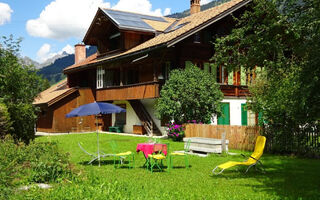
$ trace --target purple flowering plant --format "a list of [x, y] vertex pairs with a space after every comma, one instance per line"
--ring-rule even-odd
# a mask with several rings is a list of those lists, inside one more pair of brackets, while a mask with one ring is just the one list
[[168, 132], [168, 137], [173, 139], [175, 141], [181, 141], [185, 134], [184, 129], [185, 128], [181, 125], [177, 124], [173, 122], [169, 122], [171, 123], [167, 124]]

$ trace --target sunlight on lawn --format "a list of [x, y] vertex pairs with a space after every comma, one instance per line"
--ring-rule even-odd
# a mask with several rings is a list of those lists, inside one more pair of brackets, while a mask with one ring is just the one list
[[[211, 155], [205, 158], [194, 156], [189, 156], [190, 169], [186, 169], [184, 163], [184, 158], [174, 157], [174, 169], [169, 172], [165, 169], [164, 172], [151, 173], [142, 167], [145, 161], [142, 152], [135, 154], [136, 161], [134, 169], [129, 169], [125, 167], [118, 169], [114, 169], [113, 164], [113, 158], [103, 158], [101, 167], [98, 167], [96, 162], [92, 165], [87, 165], [87, 162], [91, 160], [91, 157], [82, 152], [77, 143], [81, 142], [84, 148], [91, 152], [96, 152], [96, 134], [80, 134], [78, 135], [68, 135], [60, 136], [38, 137], [36, 141], [57, 141], [62, 150], [70, 153], [71, 162], [74, 163], [76, 168], [80, 169], [81, 175], [86, 177], [77, 181], [77, 183], [65, 183], [56, 185], [54, 189], [38, 193], [37, 190], [29, 191], [29, 195], [33, 197], [58, 199], [60, 197], [70, 199], [80, 199], [93, 197], [97, 199], [108, 199], [108, 195], [114, 199], [211, 199], [215, 198], [220, 199], [278, 199], [291, 198], [295, 199], [300, 198], [313, 199], [320, 198], [319, 190], [320, 186], [320, 173], [318, 173], [320, 166], [320, 160], [305, 159], [301, 159], [290, 157], [265, 154], [261, 157], [266, 170], [265, 174], [253, 169], [244, 175], [245, 167], [235, 167], [227, 170], [220, 175], [216, 176], [211, 174], [212, 169], [217, 165], [230, 160], [239, 161], [243, 160], [242, 156], [238, 155], [231, 156]], [[114, 140], [118, 143], [118, 147], [120, 151], [131, 151], [135, 152], [137, 144], [146, 142], [147, 138], [101, 134], [100, 141], [101, 149], [106, 153], [112, 153], [109, 141]], [[183, 150], [183, 143], [173, 142], [170, 141], [170, 150]], [[240, 152], [250, 156], [251, 152]]]

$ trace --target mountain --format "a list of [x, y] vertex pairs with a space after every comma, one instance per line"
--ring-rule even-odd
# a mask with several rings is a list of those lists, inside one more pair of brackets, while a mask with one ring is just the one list
[[40, 64], [40, 68], [46, 67], [54, 63], [57, 59], [62, 58], [66, 56], [71, 55], [69, 54], [64, 51], [64, 52], [60, 54], [60, 53], [48, 59], [44, 62]]
[[[65, 75], [63, 74], [63, 70], [67, 67], [74, 64], [74, 54], [66, 54], [64, 51], [64, 55], [63, 57], [59, 56], [54, 59], [51, 59], [45, 62], [48, 64], [48, 65], [41, 68], [38, 72], [38, 74], [42, 75], [45, 78], [49, 80], [50, 84], [53, 84], [65, 78]], [[87, 57], [93, 54], [97, 51], [96, 47], [92, 47], [94, 46], [87, 48], [86, 51]]]
[[[214, 0], [206, 4], [201, 6], [201, 11], [203, 11], [216, 6], [229, 1], [231, 0]], [[167, 16], [167, 17], [176, 18], [183, 18], [190, 15], [190, 9], [187, 9], [187, 10], [177, 13], [172, 14]]]
[[37, 62], [26, 56], [25, 57], [21, 57], [20, 60], [21, 64], [26, 65], [31, 65], [35, 66], [36, 70], [37, 69], [41, 68], [41, 65]]

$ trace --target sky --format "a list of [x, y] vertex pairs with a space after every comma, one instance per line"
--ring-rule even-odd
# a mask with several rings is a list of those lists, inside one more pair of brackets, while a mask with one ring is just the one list
[[[63, 52], [74, 53], [74, 45], [81, 42], [98, 8], [98, 7], [129, 11], [153, 15], [161, 16], [183, 11], [190, 7], [190, 0], [0, 0], [0, 36], [8, 36], [11, 34], [16, 38], [23, 38], [21, 45], [21, 56], [27, 56], [40, 63], [44, 62], [47, 59]], [[201, 0], [201, 5], [209, 2], [212, 0]]]

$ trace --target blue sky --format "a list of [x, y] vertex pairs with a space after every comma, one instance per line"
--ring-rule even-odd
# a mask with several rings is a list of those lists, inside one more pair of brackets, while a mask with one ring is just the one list
[[[73, 53], [73, 46], [77, 43], [81, 42], [86, 31], [98, 7], [104, 7], [156, 15], [164, 15], [171, 13], [179, 12], [189, 8], [190, 0], [0, 0], [0, 36], [6, 36], [13, 34], [15, 38], [22, 37], [23, 41], [21, 45], [21, 55], [29, 57], [36, 61], [41, 62], [63, 51]], [[210, 2], [210, 0], [201, 0], [202, 4]]]

